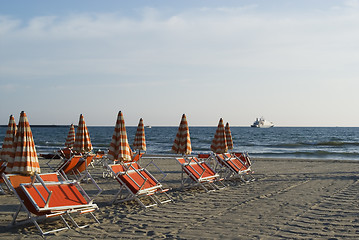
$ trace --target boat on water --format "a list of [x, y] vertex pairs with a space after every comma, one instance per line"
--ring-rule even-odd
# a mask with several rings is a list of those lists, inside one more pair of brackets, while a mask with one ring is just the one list
[[146, 125], [145, 128], [151, 128], [151, 126], [150, 125]]
[[256, 118], [256, 119], [252, 125], [251, 126], [251, 127], [260, 128], [269, 128], [274, 126], [273, 122], [268, 121], [266, 120], [262, 117], [260, 118]]

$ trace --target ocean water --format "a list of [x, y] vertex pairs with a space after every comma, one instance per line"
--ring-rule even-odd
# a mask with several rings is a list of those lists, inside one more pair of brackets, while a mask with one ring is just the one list
[[[234, 145], [234, 151], [246, 151], [253, 157], [282, 158], [301, 158], [324, 159], [355, 160], [359, 160], [359, 128], [345, 127], [276, 127], [267, 129], [263, 129], [246, 127], [231, 127], [231, 129]], [[48, 153], [63, 147], [69, 128], [68, 126], [45, 127], [31, 126], [35, 143], [38, 153]], [[147, 153], [152, 154], [166, 154], [171, 153], [171, 148], [178, 129], [178, 127], [153, 127], [145, 129], [147, 148]], [[217, 127], [190, 127], [190, 131], [193, 153], [201, 153], [210, 152], [210, 146]], [[107, 150], [111, 141], [114, 127], [92, 127], [88, 127], [92, 143], [95, 150]], [[132, 145], [137, 127], [127, 127], [127, 134], [130, 145]], [[0, 127], [0, 141], [1, 147], [6, 131], [7, 127]]]

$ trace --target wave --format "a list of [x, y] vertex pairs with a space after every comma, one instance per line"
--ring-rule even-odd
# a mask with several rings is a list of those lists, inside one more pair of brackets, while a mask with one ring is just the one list
[[324, 159], [322, 158], [331, 159], [340, 159], [355, 160], [359, 160], [359, 152], [333, 152], [327, 151], [320, 150], [316, 151], [298, 151], [282, 153], [267, 152], [257, 153], [250, 153], [250, 155], [258, 157], [282, 157], [301, 158], [305, 158]]
[[338, 147], [342, 148], [349, 147], [357, 147], [359, 146], [359, 142], [355, 142], [335, 141], [325, 141], [323, 142], [304, 142], [288, 143], [268, 144], [261, 144], [263, 145], [257, 144], [245, 144], [242, 146], [251, 147], [259, 147], [261, 146], [271, 148], [299, 148], [314, 147], [318, 146], [319, 147]]

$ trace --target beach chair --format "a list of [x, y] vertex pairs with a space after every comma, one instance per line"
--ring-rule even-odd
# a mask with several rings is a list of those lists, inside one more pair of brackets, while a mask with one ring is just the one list
[[214, 157], [217, 162], [216, 170], [218, 166], [219, 167], [220, 167], [225, 178], [228, 179], [232, 177], [239, 177], [239, 179], [245, 182], [248, 182], [256, 180], [255, 179], [252, 174], [251, 166], [251, 162], [247, 153], [225, 153], [223, 154], [213, 154], [213, 159]]
[[97, 196], [101, 194], [102, 190], [90, 173], [88, 169], [88, 167], [91, 163], [93, 160], [95, 156], [94, 154], [89, 154], [85, 156], [75, 155], [61, 166], [58, 170], [59, 171], [56, 171], [60, 173], [62, 178], [68, 180], [76, 180], [79, 182], [86, 180], [86, 184], [90, 180], [95, 186], [96, 187], [98, 192], [95, 196]]
[[77, 164], [73, 167], [67, 171], [62, 171], [68, 175], [73, 175], [78, 179], [80, 178], [85, 174], [90, 177], [90, 174], [88, 170], [88, 166], [91, 164], [94, 159], [96, 155], [92, 154], [87, 154], [89, 155], [84, 156], [79, 159]]
[[[103, 175], [102, 173], [103, 178], [111, 177], [115, 177], [114, 176], [111, 170], [107, 167], [108, 163], [106, 161], [109, 159], [105, 159], [107, 160], [102, 162], [104, 163], [104, 168]], [[144, 153], [140, 153], [133, 155], [131, 160], [129, 161], [125, 161], [126, 163], [135, 162], [139, 162], [139, 161]], [[118, 160], [116, 159], [112, 161], [111, 162], [112, 165], [119, 164], [123, 162], [122, 160]]]
[[67, 178], [67, 174], [70, 174], [76, 166], [80, 164], [83, 161], [82, 156], [83, 155], [74, 155], [69, 159], [67, 160], [62, 162], [55, 171], [56, 171], [63, 175], [63, 177]]
[[[11, 225], [19, 225], [17, 224], [32, 222], [39, 231], [43, 235], [71, 228], [68, 219], [72, 225], [79, 228], [87, 227], [87, 224], [80, 226], [74, 218], [75, 215], [84, 214], [88, 214], [93, 218], [96, 223], [100, 223], [93, 213], [93, 212], [98, 209], [97, 205], [93, 203], [93, 198], [90, 198], [79, 184], [75, 181], [61, 181], [61, 176], [57, 173], [52, 173], [48, 174], [36, 174], [32, 177], [28, 176], [24, 176], [17, 174], [3, 174], [3, 178], [12, 189], [20, 204], [18, 209], [14, 215]], [[56, 217], [60, 218], [65, 226], [58, 228], [45, 231], [41, 227], [51, 226], [47, 224], [43, 224], [44, 226], [40, 227], [40, 222], [50, 218], [54, 218]], [[22, 209], [26, 214], [26, 218], [22, 220], [17, 220]]]
[[[55, 150], [53, 154], [47, 154], [48, 156], [52, 155], [52, 156], [46, 163], [50, 169], [54, 170], [59, 168], [63, 163], [70, 159], [75, 155], [82, 155], [80, 154], [76, 154], [69, 148], [63, 148], [56, 151]], [[58, 160], [58, 159], [62, 160], [55, 166], [52, 165], [54, 160]], [[44, 157], [47, 158], [49, 157]]]
[[[180, 164], [182, 169], [181, 178], [182, 187], [190, 187], [194, 185], [197, 185], [203, 188], [207, 192], [225, 188], [225, 186], [222, 181], [223, 179], [220, 178], [219, 174], [214, 171], [205, 161], [201, 161], [197, 158], [192, 156], [185, 156], [183, 157], [177, 157], [176, 160]], [[188, 176], [185, 179], [184, 173]]]
[[[174, 200], [167, 194], [168, 189], [164, 189], [161, 183], [154, 178], [147, 170], [143, 168], [136, 162], [130, 162], [124, 163], [110, 165], [106, 165], [120, 185], [120, 189], [112, 201], [112, 204], [116, 202], [122, 202], [132, 200], [136, 200], [142, 207], [146, 208], [169, 202]], [[145, 198], [147, 199], [148, 204], [145, 204], [145, 200], [143, 201], [141, 200]]]

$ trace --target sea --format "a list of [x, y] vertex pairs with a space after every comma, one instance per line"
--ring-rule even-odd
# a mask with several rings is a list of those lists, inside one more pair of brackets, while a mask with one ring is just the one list
[[[269, 128], [231, 127], [231, 131], [234, 145], [233, 151], [238, 152], [247, 152], [251, 157], [264, 158], [292, 158], [317, 159], [359, 160], [359, 128], [355, 127], [277, 127]], [[38, 153], [50, 153], [63, 147], [69, 130], [69, 126], [36, 126], [31, 127], [36, 148]], [[153, 126], [150, 128], [145, 128], [145, 134], [148, 154], [170, 154], [172, 145], [179, 127], [161, 127]], [[190, 127], [190, 132], [193, 154], [204, 153], [209, 153], [211, 143], [217, 127]], [[114, 127], [110, 127], [88, 126], [90, 137], [95, 151], [100, 150], [108, 150], [114, 129]], [[132, 145], [137, 127], [130, 127], [126, 127], [129, 143]], [[0, 129], [0, 145], [1, 147], [6, 133], [7, 127], [3, 125]]]

